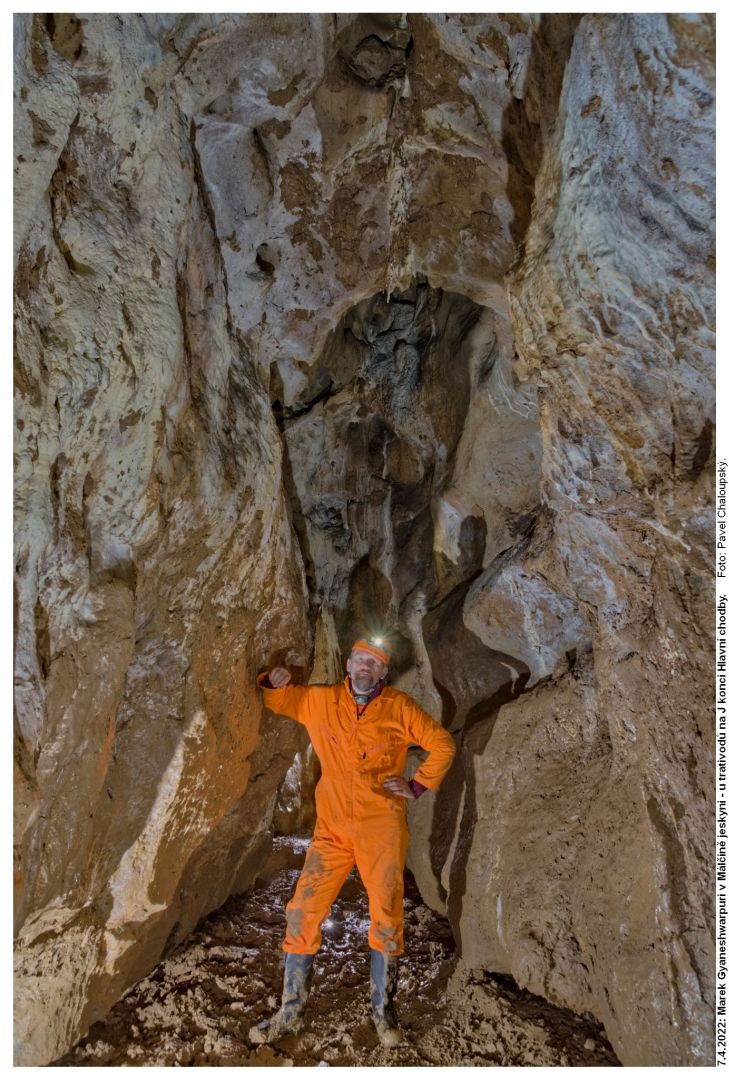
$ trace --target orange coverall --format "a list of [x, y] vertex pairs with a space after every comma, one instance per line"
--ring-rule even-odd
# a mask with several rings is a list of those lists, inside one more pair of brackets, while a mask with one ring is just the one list
[[[403, 874], [409, 837], [405, 798], [390, 794], [381, 784], [386, 778], [403, 775], [409, 745], [420, 745], [429, 755], [412, 778], [433, 791], [438, 788], [453, 759], [456, 747], [451, 735], [403, 692], [387, 687], [366, 706], [360, 718], [347, 682], [331, 686], [288, 686], [277, 689], [262, 688], [266, 708], [304, 724], [321, 763], [322, 775], [315, 792], [317, 823], [293, 897], [286, 909], [287, 932], [282, 949], [288, 953], [315, 954], [321, 945], [321, 925], [352, 867], [356, 864], [368, 894], [370, 917], [368, 939], [370, 948], [393, 955], [403, 954]], [[259, 685], [268, 677], [265, 671], [258, 679]]]

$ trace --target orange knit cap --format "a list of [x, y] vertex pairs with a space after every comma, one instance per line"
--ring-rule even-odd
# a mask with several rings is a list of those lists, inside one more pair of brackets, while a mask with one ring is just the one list
[[369, 641], [365, 639], [358, 639], [351, 648], [364, 651], [374, 656], [386, 666], [389, 666], [390, 660], [390, 655], [381, 647], [373, 644]]

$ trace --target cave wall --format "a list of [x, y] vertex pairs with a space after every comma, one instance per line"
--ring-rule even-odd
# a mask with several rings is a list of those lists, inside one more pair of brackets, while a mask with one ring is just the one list
[[525, 987], [600, 1019], [624, 1064], [702, 1064], [710, 1060], [711, 905], [707, 862], [711, 738], [702, 708], [708, 686], [712, 371], [713, 21], [709, 16], [56, 15], [16, 17], [16, 1029], [18, 1065], [53, 1061], [207, 911], [250, 883], [272, 827], [307, 819], [297, 792], [315, 771], [292, 724], [262, 715], [253, 680], [261, 665], [284, 660], [304, 678], [334, 678], [357, 617], [386, 620], [398, 642], [397, 682], [453, 730], [460, 754], [439, 795], [411, 806], [411, 864], [427, 902], [449, 913], [466, 964], [509, 972]]
[[[230, 322], [224, 264], [176, 82], [185, 53], [211, 24], [206, 19], [37, 16], [16, 19], [17, 124], [16, 491], [16, 1035], [18, 1064], [44, 1064], [64, 1051], [208, 911], [251, 882], [268, 832], [278, 785], [298, 744], [286, 721], [268, 721], [267, 740], [257, 741], [262, 712], [253, 679], [282, 639], [307, 662], [309, 642], [302, 568], [285, 504], [272, 498], [282, 461], [275, 423], [246, 343]], [[188, 103], [205, 102], [205, 79], [183, 76]]]
[[[517, 610], [523, 611], [523, 645], [510, 651], [526, 660], [533, 675], [531, 622], [534, 609], [557, 614], [575, 653], [569, 670], [501, 709], [490, 731], [474, 732], [471, 787], [475, 821], [460, 898], [464, 953], [505, 969], [546, 996], [598, 1014], [624, 1064], [707, 1064], [712, 1058], [713, 908], [709, 851], [713, 776], [711, 716], [712, 497], [713, 381], [713, 161], [712, 22], [702, 17], [585, 18], [578, 29], [564, 79], [558, 132], [542, 163], [525, 251], [509, 282], [513, 325], [520, 356], [538, 381], [543, 449], [542, 490], [546, 508], [522, 564]], [[488, 643], [504, 644], [504, 619], [489, 616], [498, 599], [491, 589], [466, 601], [463, 620]], [[569, 617], [544, 598], [546, 589], [572, 602]]]

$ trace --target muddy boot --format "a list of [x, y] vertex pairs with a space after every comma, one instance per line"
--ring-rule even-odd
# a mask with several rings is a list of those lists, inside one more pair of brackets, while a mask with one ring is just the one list
[[398, 957], [389, 956], [382, 952], [371, 949], [370, 985], [372, 1013], [375, 1027], [381, 1044], [390, 1049], [404, 1041], [404, 1034], [398, 1026], [393, 1003], [396, 987]]
[[287, 1035], [296, 1033], [302, 1025], [302, 1015], [310, 990], [313, 972], [314, 955], [304, 955], [285, 953], [284, 979], [281, 1008], [269, 1019], [263, 1021], [250, 1029], [248, 1037], [253, 1044], [272, 1043]]

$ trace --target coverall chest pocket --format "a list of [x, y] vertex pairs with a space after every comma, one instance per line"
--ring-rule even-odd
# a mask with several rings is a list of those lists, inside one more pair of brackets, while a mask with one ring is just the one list
[[322, 724], [321, 729], [324, 734], [329, 742], [334, 746], [339, 747], [340, 743], [339, 739], [329, 728]]
[[369, 745], [360, 752], [360, 758], [364, 761], [371, 762], [378, 767], [385, 767], [392, 764], [402, 746], [402, 741], [393, 736], [392, 738]]

